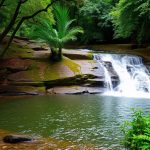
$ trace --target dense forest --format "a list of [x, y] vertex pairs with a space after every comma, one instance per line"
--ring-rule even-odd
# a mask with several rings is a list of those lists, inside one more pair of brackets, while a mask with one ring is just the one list
[[136, 0], [138, 1], [131, 0], [125, 1], [127, 0], [73, 0], [69, 1], [65, 0], [51, 0], [53, 1], [45, 0], [40, 0], [36, 1], [32, 0], [14, 0], [13, 2], [9, 0], [0, 0], [0, 29], [1, 33], [0, 38], [0, 43], [8, 35], [14, 36], [14, 35], [26, 37], [30, 37], [34, 31], [35, 24], [38, 24], [41, 18], [47, 19], [51, 24], [55, 25], [55, 20], [53, 12], [53, 8], [55, 4], [59, 1], [67, 6], [70, 10], [70, 17], [77, 20], [73, 23], [82, 27], [85, 33], [80, 36], [79, 41], [82, 43], [92, 43], [120, 41], [125, 42], [125, 41], [132, 42], [142, 43], [149, 42], [150, 35], [149, 33], [150, 27], [149, 29], [150, 23], [150, 0]]

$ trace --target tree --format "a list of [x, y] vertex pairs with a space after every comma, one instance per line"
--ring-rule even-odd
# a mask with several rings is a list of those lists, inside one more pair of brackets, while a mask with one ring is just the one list
[[81, 33], [83, 33], [83, 31], [81, 27], [71, 27], [71, 26], [74, 21], [69, 19], [69, 13], [68, 8], [64, 7], [66, 6], [60, 6], [62, 5], [58, 4], [54, 7], [54, 16], [56, 24], [54, 25], [48, 20], [41, 19], [40, 23], [35, 26], [34, 37], [37, 38], [41, 39], [42, 41], [47, 43], [50, 46], [51, 50], [51, 59], [55, 61], [58, 61], [62, 59], [62, 49], [65, 43], [69, 41], [70, 40], [75, 40], [76, 38], [76, 34]]
[[84, 28], [85, 32], [85, 33], [81, 38], [81, 40], [85, 43], [94, 43], [104, 41], [111, 41], [113, 33], [111, 19], [109, 15], [108, 15], [111, 9], [112, 9], [113, 3], [109, 0], [105, 0], [101, 1], [97, 0], [85, 0], [84, 3], [84, 4], [79, 10], [79, 25], [80, 25]]
[[[34, 13], [39, 10], [43, 9], [45, 7], [50, 3], [51, 3], [51, 0], [36, 0], [36, 2], [33, 0], [14, 0], [13, 3], [9, 0], [7, 0], [5, 3], [5, 5], [8, 7], [2, 7], [4, 8], [0, 9], [0, 13], [1, 19], [0, 17], [1, 25], [1, 29], [2, 31], [0, 35], [0, 44], [9, 32], [14, 30], [12, 29], [15, 28], [16, 24], [22, 19], [22, 17], [28, 16]], [[50, 18], [51, 17], [50, 13], [48, 15], [45, 13], [40, 13], [43, 15], [39, 15], [39, 17], [43, 17]], [[29, 22], [25, 22], [27, 23], [23, 23], [23, 27], [25, 24], [29, 24]], [[50, 8], [48, 11], [49, 12], [50, 12]], [[33, 19], [36, 20], [36, 17]], [[53, 2], [53, 0], [52, 0], [52, 4]], [[23, 32], [25, 31], [20, 31]]]
[[150, 27], [149, 29], [150, 23], [150, 0], [135, 0], [137, 1], [129, 0], [120, 0], [119, 2], [110, 14], [112, 16], [112, 20], [114, 27], [115, 34], [114, 37], [117, 38], [121, 38], [119, 37], [126, 38], [131, 38], [133, 42], [137, 42], [140, 43], [149, 41], [150, 37]]
[[14, 25], [20, 10], [22, 4], [23, 4], [28, 0], [19, 0], [17, 5], [13, 16], [10, 21], [8, 25], [1, 34], [0, 37], [0, 44], [2, 41], [8, 33], [12, 28]]
[[[51, 1], [47, 4], [45, 8], [38, 9], [34, 12], [33, 13], [33, 14], [21, 17], [21, 20], [19, 17], [19, 22], [18, 20], [17, 24], [14, 29], [11, 35], [7, 45], [1, 54], [1, 58], [4, 56], [12, 41], [17, 32], [20, 28], [21, 26], [24, 22], [25, 21], [30, 20], [28, 19], [32, 19], [39, 14], [43, 12], [47, 12], [49, 7], [54, 3], [60, 0], [53, 0]], [[11, 27], [10, 30], [12, 29]]]

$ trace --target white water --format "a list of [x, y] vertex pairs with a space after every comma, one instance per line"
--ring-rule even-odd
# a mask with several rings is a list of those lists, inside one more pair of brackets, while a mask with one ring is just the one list
[[109, 91], [113, 91], [113, 87], [111, 79], [111, 77], [107, 68], [106, 68], [103, 60], [101, 60], [101, 56], [99, 55], [94, 55], [94, 60], [96, 60], [99, 64], [102, 69], [103, 69], [104, 73], [105, 82], [105, 86], [108, 92]]
[[[102, 67], [104, 71], [105, 83], [107, 91], [103, 94], [108, 95], [134, 97], [150, 97], [150, 75], [148, 70], [144, 64], [143, 65], [142, 59], [141, 57], [128, 55], [110, 54], [94, 54], [94, 60], [96, 60], [100, 65], [100, 67]], [[113, 70], [118, 77], [119, 78], [119, 82], [117, 86], [113, 87], [111, 75], [111, 72], [108, 70]], [[112, 65], [107, 65], [105, 64], [109, 63]]]

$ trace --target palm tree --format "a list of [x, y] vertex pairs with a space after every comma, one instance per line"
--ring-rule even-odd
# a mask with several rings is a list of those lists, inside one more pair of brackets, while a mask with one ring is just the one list
[[79, 33], [83, 33], [83, 31], [81, 27], [71, 27], [72, 23], [76, 20], [70, 20], [69, 17], [69, 9], [64, 6], [59, 5], [61, 4], [57, 4], [54, 8], [54, 12], [55, 24], [53, 25], [50, 21], [45, 19], [41, 19], [40, 24], [36, 25], [35, 28], [34, 36], [37, 38], [41, 39], [42, 41], [47, 43], [50, 47], [51, 51], [51, 56], [52, 60], [61, 60], [62, 58], [62, 49], [65, 43], [66, 43], [71, 40], [76, 40], [76, 35]]

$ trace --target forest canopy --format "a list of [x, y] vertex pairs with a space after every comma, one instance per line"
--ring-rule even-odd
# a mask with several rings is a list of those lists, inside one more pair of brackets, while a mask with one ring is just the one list
[[[53, 12], [52, 13], [53, 7], [53, 3], [57, 3], [58, 1], [70, 9], [70, 15], [71, 19], [76, 19], [73, 25], [81, 26], [84, 30], [84, 34], [79, 36], [78, 41], [81, 43], [101, 43], [106, 42], [108, 43], [118, 41], [122, 41], [122, 42], [126, 41], [136, 43], [149, 43], [150, 33], [150, 0], [127, 0], [129, 1], [123, 0], [35, 0], [12, 0], [0, 0], [0, 43], [7, 35], [11, 35], [16, 28], [19, 22], [21, 22], [14, 34], [23, 37], [27, 37], [34, 32], [34, 26], [41, 18], [49, 20], [53, 24], [55, 24]], [[33, 16], [32, 15], [42, 9], [47, 9], [38, 13]], [[31, 18], [28, 16], [32, 16]]]

